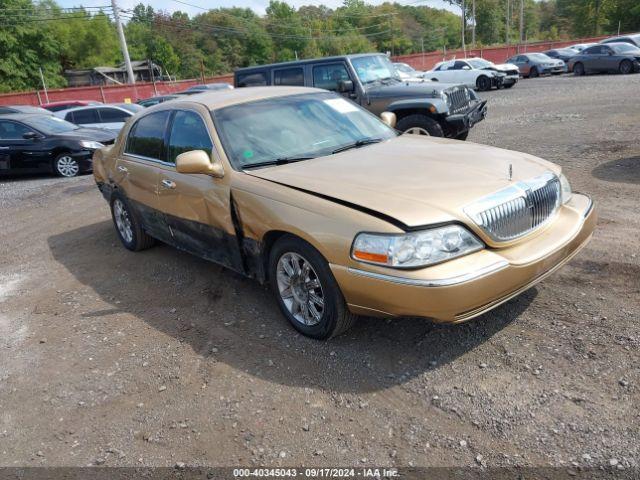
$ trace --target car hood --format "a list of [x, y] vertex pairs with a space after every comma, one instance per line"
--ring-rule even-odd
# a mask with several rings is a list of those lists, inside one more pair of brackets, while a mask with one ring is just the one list
[[[560, 169], [555, 165], [527, 154], [466, 142], [409, 135], [404, 135], [385, 142], [343, 152], [338, 154], [290, 164], [246, 171], [247, 174], [348, 204], [371, 210], [392, 218], [410, 227], [454, 220], [469, 222], [462, 210], [464, 206], [481, 197], [506, 187], [516, 181], [530, 179], [550, 170], [559, 175]], [[513, 172], [512, 181], [508, 178], [510, 164]]]
[[103, 143], [113, 141], [117, 135], [113, 132], [105, 129], [89, 128], [80, 128], [75, 130], [61, 134], [52, 135], [52, 137], [60, 138], [62, 139], [96, 141]]
[[423, 81], [418, 82], [400, 81], [389, 85], [376, 84], [366, 85], [367, 93], [371, 96], [391, 97], [396, 98], [414, 98], [422, 96], [426, 96], [437, 97], [441, 91], [462, 86], [459, 84], [453, 84], [430, 81], [427, 76]]

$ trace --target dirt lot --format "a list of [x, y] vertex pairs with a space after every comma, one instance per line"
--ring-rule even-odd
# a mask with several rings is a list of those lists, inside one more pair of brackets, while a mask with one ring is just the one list
[[44, 177], [0, 179], [0, 466], [66, 466], [70, 465], [143, 466], [205, 465], [362, 466], [604, 466], [606, 470], [637, 467], [640, 462], [640, 331], [640, 153], [638, 96], [640, 76], [565, 77], [525, 80], [509, 91], [489, 92], [489, 118], [473, 130], [470, 140], [540, 155], [563, 166], [575, 190], [592, 194], [599, 208], [599, 227], [591, 244], [566, 267], [520, 297], [465, 325], [440, 327], [415, 318], [386, 321], [364, 319], [345, 336], [323, 343], [303, 338], [285, 323], [267, 289], [213, 265], [163, 245], [136, 255], [120, 247], [105, 204], [90, 176], [69, 180]]

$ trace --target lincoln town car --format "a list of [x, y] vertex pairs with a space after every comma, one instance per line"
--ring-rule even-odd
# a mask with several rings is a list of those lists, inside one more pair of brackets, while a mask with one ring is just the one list
[[300, 333], [323, 340], [346, 331], [360, 315], [375, 317], [408, 316], [455, 323], [470, 320], [520, 294], [565, 264], [589, 242], [596, 223], [596, 212], [588, 195], [573, 192], [559, 166], [528, 154], [444, 138], [400, 134], [395, 128], [395, 114], [384, 111], [379, 118], [343, 96], [324, 90], [301, 87], [254, 87], [197, 94], [148, 108], [128, 120], [114, 145], [96, 151], [92, 168], [97, 185], [110, 206], [117, 234], [125, 248], [137, 252], [161, 241], [270, 285], [282, 313]]

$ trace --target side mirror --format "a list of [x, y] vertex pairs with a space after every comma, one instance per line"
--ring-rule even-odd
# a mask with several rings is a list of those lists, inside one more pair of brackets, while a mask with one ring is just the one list
[[40, 138], [40, 136], [38, 133], [31, 131], [30, 131], [23, 134], [23, 138], [29, 140], [34, 140]]
[[340, 80], [337, 85], [339, 94], [340, 93], [350, 93], [354, 91], [354, 86], [353, 81], [349, 80]]
[[206, 174], [218, 178], [222, 178], [224, 175], [224, 170], [222, 164], [216, 160], [211, 161], [209, 154], [202, 150], [192, 150], [178, 155], [176, 159], [176, 169], [178, 173], [193, 174]]
[[395, 113], [386, 111], [380, 114], [381, 120], [387, 125], [392, 128], [395, 128], [397, 120], [397, 117]]

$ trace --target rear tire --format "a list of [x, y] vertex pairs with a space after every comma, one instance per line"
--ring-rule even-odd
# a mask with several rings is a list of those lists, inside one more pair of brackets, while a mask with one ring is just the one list
[[326, 260], [314, 247], [297, 237], [286, 235], [278, 240], [270, 251], [268, 278], [281, 311], [295, 329], [304, 335], [313, 338], [323, 340], [337, 336], [351, 328], [358, 318], [349, 311], [344, 298]]
[[397, 124], [397, 129], [404, 133], [440, 137], [444, 137], [444, 133], [440, 124], [435, 120], [425, 115], [419, 114], [413, 114], [400, 119]]
[[531, 68], [529, 75], [530, 78], [535, 78], [539, 77], [539, 73], [537, 67], [532, 67], [534, 68]]
[[149, 248], [155, 244], [155, 239], [147, 234], [143, 229], [141, 224], [130, 204], [122, 194], [116, 192], [112, 196], [110, 204], [111, 206], [112, 217], [117, 234], [125, 248], [132, 251], [140, 251]]
[[479, 91], [486, 91], [491, 89], [491, 81], [487, 76], [483, 75], [482, 75], [477, 79], [476, 84], [476, 86]]
[[628, 60], [622, 60], [619, 66], [619, 72], [622, 74], [629, 74], [633, 72], [633, 64]]
[[573, 68], [573, 72], [575, 76], [583, 76], [585, 73], [585, 69], [583, 64], [579, 62], [575, 64]]

